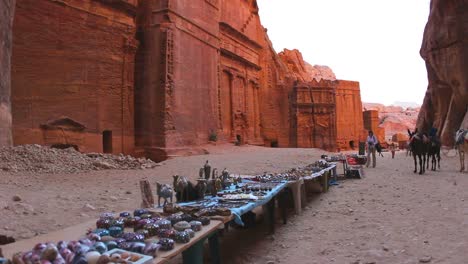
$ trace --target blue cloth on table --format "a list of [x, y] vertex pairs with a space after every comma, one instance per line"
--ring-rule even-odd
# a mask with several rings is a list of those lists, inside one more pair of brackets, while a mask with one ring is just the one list
[[[266, 196], [263, 197], [263, 199], [259, 199], [255, 201], [250, 202], [241, 207], [235, 208], [230, 208], [232, 215], [233, 213], [235, 223], [239, 225], [244, 226], [244, 224], [241, 218], [242, 215], [250, 211], [259, 206], [261, 206], [267, 203], [271, 200], [283, 189], [287, 186], [287, 182], [281, 182], [274, 188], [270, 191], [268, 191]], [[217, 205], [219, 198], [217, 197], [212, 197], [204, 199], [213, 200], [204, 204], [208, 207]], [[180, 206], [185, 206], [198, 203], [200, 201], [192, 201], [194, 202], [179, 203]], [[227, 190], [223, 190], [223, 192], [235, 190], [231, 188]], [[243, 183], [252, 182], [252, 181], [243, 180]]]

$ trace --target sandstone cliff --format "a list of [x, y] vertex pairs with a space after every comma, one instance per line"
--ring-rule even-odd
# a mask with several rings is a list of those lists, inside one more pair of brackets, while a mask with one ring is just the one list
[[323, 80], [321, 79], [336, 81], [336, 77], [331, 68], [327, 66], [316, 65], [312, 65], [305, 61], [302, 56], [301, 52], [296, 49], [291, 50], [285, 49], [277, 55], [282, 59], [282, 60], [288, 67], [290, 71], [295, 77], [298, 80], [304, 82], [309, 82], [314, 79], [318, 81]]
[[456, 130], [461, 126], [468, 129], [468, 124], [461, 124], [467, 114], [468, 94], [468, 1], [464, 0], [432, 0], [429, 18], [425, 29], [422, 46], [420, 51], [421, 55], [426, 62], [429, 84], [421, 111], [418, 118], [418, 128], [422, 130], [427, 130], [432, 126], [438, 129], [444, 144], [449, 145], [453, 144], [453, 138]]
[[407, 135], [407, 129], [414, 130], [419, 112], [419, 108], [405, 108], [398, 106], [386, 106], [382, 104], [370, 103], [363, 103], [363, 110], [379, 110], [379, 127], [385, 128], [385, 138], [389, 140], [396, 134], [402, 134]]
[[7, 146], [12, 144], [11, 129], [12, 121], [11, 116], [10, 93], [10, 68], [12, 33], [12, 24], [15, 0], [1, 0], [0, 3], [0, 146]]

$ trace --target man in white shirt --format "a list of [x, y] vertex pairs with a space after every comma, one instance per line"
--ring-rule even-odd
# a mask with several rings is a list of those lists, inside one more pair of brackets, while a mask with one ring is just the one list
[[376, 166], [376, 149], [375, 147], [378, 142], [372, 131], [369, 131], [368, 136], [366, 141], [367, 149], [367, 162], [366, 167], [369, 167], [370, 163], [370, 158], [372, 152], [372, 164], [374, 169]]

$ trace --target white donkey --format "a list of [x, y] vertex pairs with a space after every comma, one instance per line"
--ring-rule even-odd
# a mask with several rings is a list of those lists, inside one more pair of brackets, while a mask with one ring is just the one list
[[456, 147], [458, 150], [459, 155], [460, 159], [460, 163], [461, 169], [460, 167], [460, 172], [463, 172], [465, 169], [465, 154], [468, 153], [468, 130], [463, 129], [459, 129], [456, 133], [455, 140]]

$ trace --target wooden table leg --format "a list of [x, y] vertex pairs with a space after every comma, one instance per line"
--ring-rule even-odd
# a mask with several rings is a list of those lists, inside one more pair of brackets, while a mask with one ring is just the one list
[[183, 264], [203, 264], [203, 246], [206, 239], [202, 239], [196, 243], [186, 250], [182, 252], [183, 260]]
[[210, 263], [216, 264], [220, 264], [221, 262], [220, 252], [219, 239], [218, 232], [216, 232], [211, 236], [209, 238], [209, 244], [211, 260]]
[[275, 199], [271, 199], [271, 200], [268, 204], [267, 209], [268, 207], [268, 216], [270, 228], [270, 233], [272, 233], [272, 235], [275, 231]]
[[[288, 192], [285, 190], [283, 190], [279, 195], [278, 200], [279, 198], [278, 203], [281, 211], [281, 215], [283, 220], [283, 224], [287, 224], [287, 200]], [[300, 208], [300, 205], [299, 206]]]

